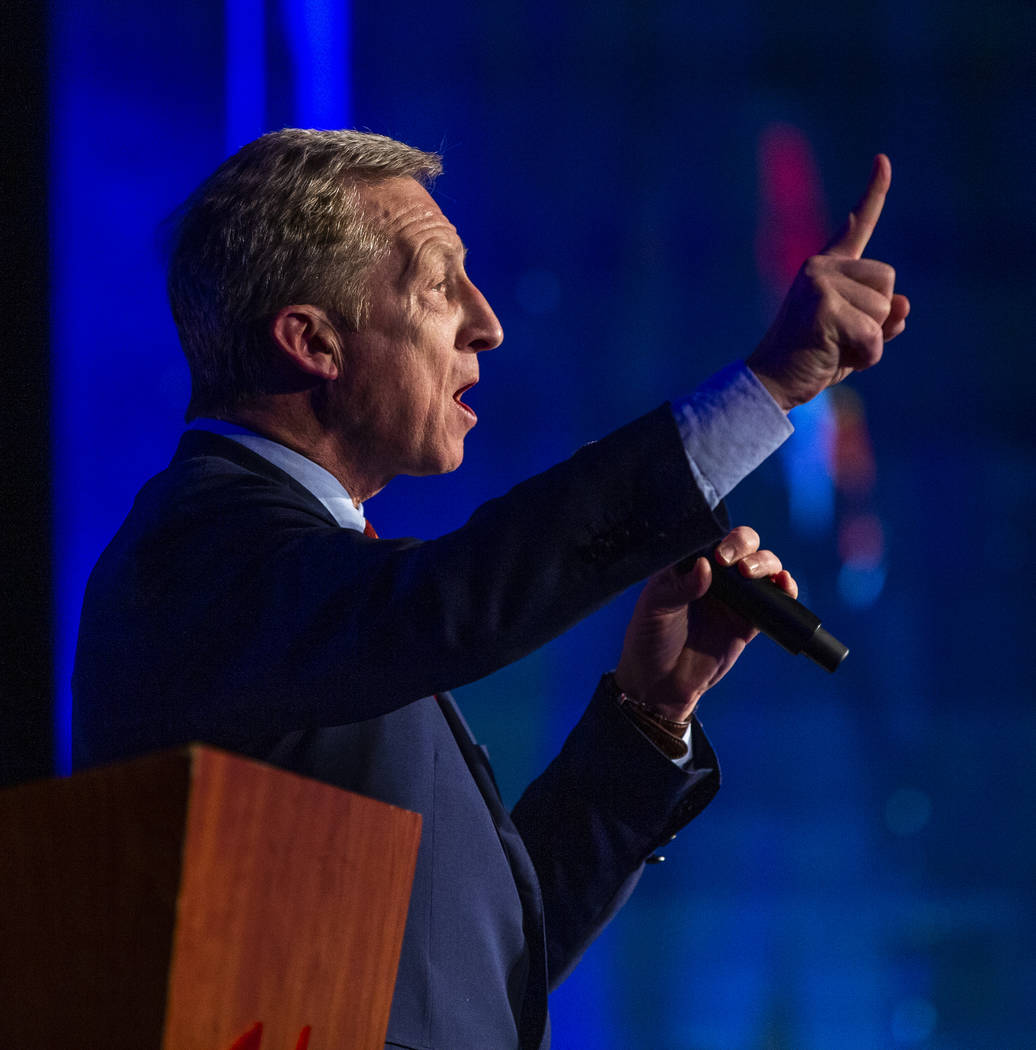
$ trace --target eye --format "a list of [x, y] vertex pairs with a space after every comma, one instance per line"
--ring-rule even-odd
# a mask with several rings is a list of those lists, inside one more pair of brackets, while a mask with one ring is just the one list
[[436, 283], [431, 286], [431, 290], [440, 293], [445, 293], [448, 286], [448, 278], [444, 276]]

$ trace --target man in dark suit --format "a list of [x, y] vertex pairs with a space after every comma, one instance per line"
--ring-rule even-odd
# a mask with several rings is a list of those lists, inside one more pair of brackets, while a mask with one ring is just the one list
[[[704, 556], [682, 575], [669, 567], [691, 553], [716, 546], [715, 559], [796, 592], [794, 581], [748, 527], [727, 531], [719, 500], [788, 434], [785, 412], [852, 370], [874, 363], [907, 316], [889, 266], [860, 258], [889, 184], [888, 161], [879, 157], [866, 194], [838, 239], [805, 266], [779, 318], [748, 363], [726, 370], [676, 406], [663, 406], [476, 510], [464, 527], [432, 541], [375, 538], [362, 504], [399, 474], [434, 474], [456, 469], [475, 416], [462, 397], [478, 379], [478, 355], [501, 343], [500, 322], [465, 272], [463, 244], [424, 186], [439, 170], [438, 158], [371, 134], [286, 130], [246, 146], [202, 185], [183, 216], [170, 270], [170, 298], [192, 373], [191, 429], [167, 469], [148, 483], [91, 576], [83, 612], [74, 678], [76, 753], [80, 765], [200, 739], [414, 810], [425, 820], [388, 1039], [390, 1046], [468, 1050], [549, 1045], [546, 998], [631, 891], [646, 858], [705, 806], [718, 788], [718, 766], [693, 712], [700, 695], [727, 672], [755, 631], [707, 595], [712, 569]], [[615, 674], [607, 674], [560, 754], [507, 814], [487, 764], [446, 690], [483, 676], [543, 645], [634, 582], [647, 578]]]

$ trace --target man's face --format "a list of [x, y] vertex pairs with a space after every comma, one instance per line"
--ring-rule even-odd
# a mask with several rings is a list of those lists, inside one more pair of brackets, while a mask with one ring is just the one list
[[455, 229], [423, 187], [411, 178], [395, 178], [361, 189], [361, 199], [381, 225], [391, 244], [390, 252], [371, 272], [369, 284], [370, 315], [360, 332], [342, 334], [343, 359], [338, 382], [336, 413], [348, 445], [359, 453], [367, 473], [384, 484], [399, 474], [421, 475], [454, 471], [462, 462], [464, 437], [476, 422], [475, 413], [460, 398], [479, 378], [478, 352], [499, 346], [504, 333], [486, 299], [469, 279], [464, 270], [464, 248]]

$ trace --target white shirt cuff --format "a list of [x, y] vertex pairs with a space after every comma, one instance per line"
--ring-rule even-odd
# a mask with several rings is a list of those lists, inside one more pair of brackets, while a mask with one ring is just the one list
[[747, 366], [741, 361], [716, 373], [687, 398], [673, 403], [672, 408], [691, 470], [710, 507], [714, 508], [741, 481], [781, 445], [794, 430], [787, 416]]

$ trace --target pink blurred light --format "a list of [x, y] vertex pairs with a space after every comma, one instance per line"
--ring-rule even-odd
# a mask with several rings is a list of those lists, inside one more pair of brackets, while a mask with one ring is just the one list
[[873, 490], [876, 480], [877, 469], [870, 436], [862, 403], [858, 395], [849, 388], [841, 386], [832, 391], [835, 420], [835, 436], [830, 448], [831, 460], [830, 469], [836, 485], [845, 494], [857, 497], [865, 497]]
[[767, 127], [760, 136], [757, 153], [760, 200], [760, 219], [755, 246], [757, 265], [761, 276], [775, 293], [782, 295], [806, 258], [820, 250], [826, 241], [826, 213], [821, 182], [811, 146], [801, 130], [789, 124], [776, 123]]
[[838, 542], [840, 559], [843, 563], [858, 569], [875, 568], [883, 562], [885, 550], [884, 532], [881, 522], [877, 515], [872, 513], [861, 513], [849, 516], [841, 523]]

